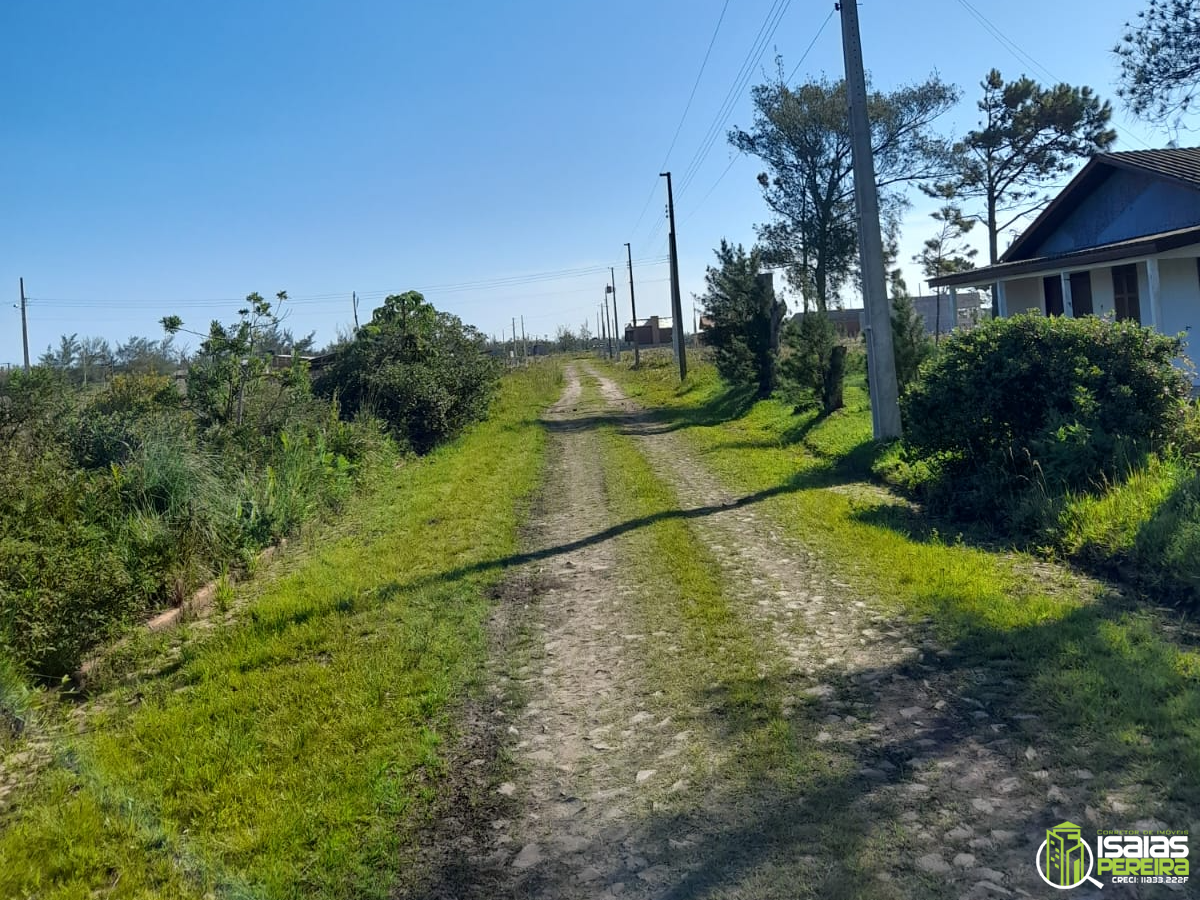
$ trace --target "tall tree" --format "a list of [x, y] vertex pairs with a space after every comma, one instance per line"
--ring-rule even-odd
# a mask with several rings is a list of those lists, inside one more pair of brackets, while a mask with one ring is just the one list
[[[755, 118], [750, 130], [735, 128], [728, 134], [732, 146], [763, 161], [768, 169], [757, 177], [774, 220], [757, 227], [765, 263], [787, 267], [789, 281], [801, 292], [805, 308], [828, 309], [840, 289], [853, 277], [857, 259], [857, 232], [848, 105], [844, 82], [821, 79], [790, 88], [780, 81], [753, 88]], [[955, 105], [961, 93], [935, 76], [922, 83], [903, 87], [889, 93], [871, 92], [867, 101], [884, 224], [894, 231], [905, 202], [901, 187], [910, 182], [944, 177], [950, 172], [949, 143], [934, 132], [931, 123]]]
[[1108, 149], [1116, 139], [1116, 132], [1109, 127], [1112, 111], [1110, 103], [1100, 101], [1090, 87], [1076, 87], [1063, 83], [1047, 88], [1024, 76], [1012, 82], [1005, 82], [1000, 72], [993, 68], [981, 84], [983, 95], [977, 105], [983, 116], [978, 128], [969, 132], [954, 148], [957, 169], [953, 177], [925, 189], [934, 196], [983, 200], [984, 212], [977, 217], [988, 227], [989, 261], [994, 264], [999, 257], [998, 242], [999, 233], [1043, 204], [1047, 198], [1043, 190], [1069, 172], [1076, 160]]
[[731, 384], [754, 385], [758, 396], [766, 397], [774, 388], [779, 329], [787, 305], [776, 298], [769, 279], [761, 276], [762, 257], [757, 247], [748, 253], [741, 245], [734, 246], [723, 240], [716, 252], [719, 266], [708, 268], [706, 274], [706, 292], [699, 298], [712, 322], [705, 339], [715, 348], [718, 371]]
[[1195, 0], [1149, 0], [1147, 8], [1139, 12], [1136, 23], [1127, 23], [1121, 41], [1113, 50], [1120, 57], [1120, 84], [1118, 94], [1135, 114], [1152, 121], [1165, 122], [1174, 116], [1182, 116], [1190, 111], [1200, 89], [1200, 3]]
[[[925, 240], [921, 251], [913, 257], [913, 261], [921, 266], [923, 273], [928, 280], [973, 269], [978, 251], [965, 242], [965, 237], [976, 224], [976, 220], [964, 216], [960, 207], [948, 203], [930, 215], [940, 228], [932, 237]], [[943, 288], [936, 289], [935, 343], [939, 340], [942, 327], [941, 316]], [[956, 327], [956, 321], [949, 326]]]

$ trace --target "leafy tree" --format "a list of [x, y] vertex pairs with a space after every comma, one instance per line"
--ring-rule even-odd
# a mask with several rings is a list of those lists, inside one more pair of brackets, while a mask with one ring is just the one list
[[[229, 327], [214, 319], [198, 350], [187, 373], [188, 401], [202, 426], [217, 430], [244, 424], [247, 391], [256, 383], [271, 374], [271, 353], [265, 338], [278, 331], [279, 308], [287, 299], [286, 291], [277, 292], [275, 306], [256, 292], [246, 296], [247, 306], [238, 311], [239, 320]], [[184, 329], [180, 316], [172, 315], [161, 319], [164, 330], [171, 336]], [[307, 385], [307, 376], [293, 368], [279, 373], [279, 377], [289, 379], [289, 383]]]
[[[965, 237], [976, 224], [976, 220], [965, 217], [957, 205], [947, 204], [930, 215], [940, 227], [934, 236], [925, 240], [922, 250], [913, 257], [913, 262], [918, 263], [928, 280], [975, 269], [974, 259], [979, 252], [964, 241]], [[942, 330], [941, 315], [943, 288], [938, 287], [936, 295], [937, 307], [935, 323], [935, 344], [939, 338]], [[955, 322], [950, 324], [951, 329], [957, 326]]]
[[1149, 0], [1147, 8], [1138, 13], [1137, 23], [1126, 23], [1124, 36], [1114, 50], [1120, 59], [1120, 84], [1118, 94], [1135, 114], [1153, 121], [1164, 122], [1173, 116], [1188, 114], [1200, 88], [1200, 4], [1193, 0]]
[[784, 329], [784, 341], [786, 352], [780, 364], [780, 377], [787, 383], [803, 391], [810, 391], [826, 414], [842, 407], [846, 349], [839, 341], [835, 327], [827, 314], [821, 310], [806, 311]]
[[[839, 290], [852, 278], [857, 258], [857, 232], [848, 105], [844, 82], [821, 79], [790, 88], [778, 81], [753, 88], [755, 116], [751, 130], [734, 129], [728, 134], [732, 146], [763, 161], [768, 169], [757, 177], [774, 220], [756, 227], [764, 259], [770, 265], [787, 265], [789, 281], [802, 293], [804, 308], [828, 309]], [[872, 92], [868, 99], [876, 172], [885, 226], [894, 231], [906, 202], [899, 188], [910, 181], [942, 178], [950, 171], [949, 144], [932, 130], [932, 123], [957, 103], [959, 90], [935, 77], [888, 93]]]
[[174, 370], [181, 361], [182, 355], [174, 348], [174, 334], [169, 334], [159, 341], [144, 337], [132, 336], [126, 342], [118, 344], [113, 354], [113, 360], [115, 367], [125, 372], [136, 374], [167, 374]]
[[111, 364], [112, 360], [112, 351], [107, 340], [96, 337], [85, 337], [80, 343], [78, 358], [82, 377], [82, 383], [86, 387], [93, 375], [96, 368]]
[[370, 322], [357, 330], [353, 342], [339, 349], [332, 364], [316, 381], [317, 392], [340, 398], [344, 415], [353, 415], [361, 411], [373, 412], [385, 421], [399, 442], [422, 454], [485, 415], [499, 375], [499, 365], [486, 354], [486, 338], [474, 328], [463, 324], [457, 317], [437, 310], [418, 292], [412, 291], [387, 297]]
[[741, 245], [734, 247], [724, 240], [715, 252], [720, 267], [708, 267], [706, 274], [707, 291], [699, 298], [712, 322], [706, 338], [716, 351], [716, 364], [721, 375], [732, 384], [754, 386], [758, 396], [768, 396], [774, 387], [779, 326], [787, 305], [777, 299], [768, 280], [760, 276], [762, 259], [757, 247], [748, 253]]
[[1063, 83], [1047, 88], [1024, 76], [1015, 81], [1005, 82], [1000, 72], [993, 68], [981, 84], [983, 95], [977, 105], [983, 116], [979, 126], [954, 147], [956, 170], [952, 178], [925, 188], [932, 196], [983, 200], [984, 212], [978, 218], [987, 225], [990, 263], [998, 261], [998, 234], [1045, 202], [1044, 189], [1071, 171], [1074, 161], [1108, 149], [1116, 140], [1116, 132], [1110, 128], [1111, 104], [1100, 101], [1090, 87], [1076, 87]]
[[579, 348], [580, 343], [580, 339], [574, 334], [568, 326], [557, 326], [555, 341], [555, 348], [560, 351], [571, 351]]

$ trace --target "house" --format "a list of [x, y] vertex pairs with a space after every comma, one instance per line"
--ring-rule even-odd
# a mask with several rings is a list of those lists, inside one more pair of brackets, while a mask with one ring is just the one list
[[[930, 280], [930, 286], [950, 288], [953, 298], [960, 287], [996, 285], [996, 315], [1007, 316], [1029, 311], [1077, 317], [1091, 315], [1130, 319], [1168, 334], [1189, 333], [1200, 324], [1200, 147], [1108, 153], [1095, 155], [994, 265]], [[1185, 347], [1193, 364], [1200, 362], [1200, 342]]]
[[625, 325], [624, 338], [625, 342], [632, 344], [636, 341], [639, 347], [670, 345], [672, 338], [672, 327], [660, 325], [660, 317], [652, 316], [642, 324]]
[[[860, 308], [850, 308], [848, 309], [830, 309], [825, 313], [840, 337], [852, 339], [857, 337], [862, 333], [864, 320], [863, 316], [864, 310]], [[798, 326], [805, 313], [798, 312], [792, 316], [792, 323]]]

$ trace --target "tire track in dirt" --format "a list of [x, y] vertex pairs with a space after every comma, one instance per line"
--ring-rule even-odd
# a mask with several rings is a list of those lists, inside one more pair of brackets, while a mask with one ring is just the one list
[[1074, 817], [1097, 823], [1104, 807], [1122, 812], [1122, 796], [1096, 796], [1089, 770], [1059, 770], [1038, 739], [1039, 721], [1010, 702], [1017, 686], [999, 668], [956, 668], [952, 651], [938, 645], [925, 621], [915, 623], [893, 614], [833, 575], [813, 550], [778, 526], [767, 511], [745, 502], [716, 481], [681, 438], [643, 415], [612, 380], [585, 366], [612, 409], [625, 416], [625, 430], [661, 476], [685, 499], [684, 508], [718, 508], [716, 512], [689, 520], [696, 534], [719, 558], [727, 584], [737, 585], [744, 611], [768, 627], [783, 670], [779, 675], [799, 688], [784, 704], [816, 700], [823, 713], [817, 740], [856, 757], [856, 779], [850, 793], [864, 820], [886, 827], [891, 817], [908, 832], [907, 854], [875, 874], [882, 885], [860, 887], [861, 893], [885, 896], [959, 896], [975, 898], [1041, 895], [1047, 888], [1037, 877], [1032, 861], [1046, 825]]
[[[904, 620], [842, 579], [805, 543], [779, 526], [759, 497], [739, 497], [710, 475], [684, 440], [643, 414], [612, 382], [585, 364], [567, 366], [565, 394], [544, 416], [549, 436], [546, 474], [520, 556], [506, 574], [486, 682], [492, 690], [471, 724], [479, 757], [462, 761], [462, 778], [475, 780], [458, 815], [469, 823], [429, 846], [435, 875], [410, 897], [448, 898], [823, 898], [996, 897], [1045, 895], [1031, 863], [1048, 820], [1095, 818], [1122, 801], [1090, 789], [1091, 772], [1057, 768], [1038, 740], [1039, 720], [1020, 711], [1018, 687], [998, 668], [967, 668], [933, 638], [926, 622]], [[797, 790], [784, 777], [751, 784], [728, 753], [730, 735], [719, 698], [701, 683], [683, 697], [659, 689], [647, 660], [679, 652], [673, 635], [645, 629], [645, 611], [660, 601], [623, 572], [633, 549], [626, 534], [639, 523], [614, 521], [607, 497], [602, 427], [615, 424], [682, 499], [688, 530], [715, 556], [728, 601], [758, 636], [754, 652], [769, 690], [778, 690], [794, 733], [843, 764]], [[599, 385], [602, 402], [585, 401], [579, 369]]]
[[[537, 897], [551, 898], [637, 896], [671, 875], [639, 842], [635, 830], [636, 820], [681, 788], [688, 773], [689, 735], [677, 722], [680, 717], [647, 682], [640, 661], [652, 636], [637, 631], [636, 586], [623, 582], [618, 542], [611, 538], [601, 452], [593, 418], [604, 408], [581, 404], [578, 371], [569, 365], [563, 397], [544, 415], [550, 442], [546, 476], [525, 540], [527, 561], [506, 574], [503, 606], [524, 605], [522, 610], [501, 610], [500, 616], [524, 616], [530, 650], [513, 662], [511, 644], [494, 652], [487, 681], [493, 685], [491, 720], [474, 726], [501, 731], [511, 760], [510, 780], [479, 787], [504, 799], [480, 809], [503, 810], [468, 837], [433, 852], [464, 855], [465, 859], [442, 860], [439, 873], [413, 897]], [[476, 759], [465, 764], [485, 773], [489, 760]], [[505, 701], [515, 693], [524, 703]]]

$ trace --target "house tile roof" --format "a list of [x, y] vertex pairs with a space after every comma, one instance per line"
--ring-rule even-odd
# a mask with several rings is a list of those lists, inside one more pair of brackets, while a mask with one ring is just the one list
[[1096, 160], [1123, 167], [1140, 170], [1171, 179], [1200, 187], [1200, 148], [1169, 148], [1146, 150], [1124, 151], [1097, 155]]

